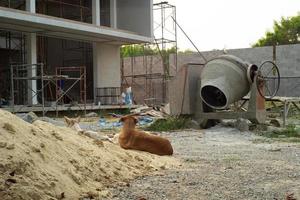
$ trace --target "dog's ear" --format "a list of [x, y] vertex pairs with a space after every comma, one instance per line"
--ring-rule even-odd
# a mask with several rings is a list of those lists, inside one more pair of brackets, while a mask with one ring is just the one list
[[126, 117], [121, 117], [119, 120], [119, 122], [124, 122], [125, 118]]
[[138, 119], [135, 117], [133, 117], [135, 125], [136, 124], [138, 123]]
[[64, 119], [67, 124], [69, 124], [71, 120], [71, 119], [65, 116], [64, 115]]
[[76, 118], [76, 122], [78, 122], [79, 123], [81, 119], [81, 116], [79, 116]]

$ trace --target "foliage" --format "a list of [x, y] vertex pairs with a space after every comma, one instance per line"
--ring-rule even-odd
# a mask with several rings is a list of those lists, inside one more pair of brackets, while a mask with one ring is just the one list
[[188, 118], [184, 117], [170, 117], [163, 119], [159, 119], [157, 120], [148, 127], [147, 126], [146, 130], [151, 131], [166, 131], [177, 130], [181, 129], [186, 128], [187, 123], [189, 120]]
[[265, 36], [258, 40], [256, 44], [253, 45], [253, 47], [270, 46], [274, 45], [293, 44], [300, 43], [300, 13], [298, 13], [297, 16], [283, 18], [283, 16], [279, 22], [275, 21], [274, 20], [273, 31], [270, 31], [266, 32]]
[[296, 128], [296, 126], [292, 124], [288, 125], [285, 129], [280, 130], [276, 130], [266, 135], [267, 137], [274, 138], [278, 138], [282, 136], [289, 137], [293, 137], [300, 138], [300, 129], [298, 128]]
[[121, 57], [130, 57], [148, 55], [157, 55], [162, 54], [163, 57], [167, 56], [172, 53], [174, 53], [176, 52], [176, 48], [174, 47], [161, 51], [156, 47], [147, 46], [142, 44], [137, 44], [133, 45], [128, 45], [122, 46], [121, 51]]
[[149, 47], [146, 47], [142, 45], [136, 44], [138, 45], [128, 45], [122, 46], [121, 51], [121, 57], [130, 57], [146, 55], [151, 55], [156, 54], [155, 50]]

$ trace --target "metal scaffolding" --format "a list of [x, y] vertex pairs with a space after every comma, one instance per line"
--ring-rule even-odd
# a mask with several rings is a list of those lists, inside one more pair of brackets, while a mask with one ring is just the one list
[[[155, 43], [157, 46], [160, 54], [163, 59], [164, 68], [164, 72], [166, 76], [168, 76], [170, 72], [170, 67], [172, 67], [177, 71], [177, 37], [176, 14], [176, 6], [172, 5], [165, 1], [159, 3], [153, 4], [153, 14], [154, 18], [153, 22], [154, 24], [154, 29]], [[168, 58], [168, 50], [172, 50], [173, 49], [174, 51], [174, 62], [174, 66], [170, 66]]]
[[[72, 96], [70, 92], [72, 88], [79, 84], [79, 89], [80, 103], [83, 104], [83, 109], [79, 103], [72, 106], [77, 106], [86, 113], [86, 71], [85, 66], [77, 67], [56, 67], [56, 75], [46, 75], [44, 72], [44, 65], [41, 63], [37, 64], [30, 64], [10, 65], [11, 77], [11, 103], [10, 107], [12, 112], [22, 112], [24, 108], [29, 106], [29, 100], [31, 99], [37, 98], [37, 104], [31, 104], [30, 107], [40, 107], [43, 114], [43, 116], [49, 111], [55, 111], [58, 116], [58, 106], [64, 106], [63, 98], [67, 97], [71, 100], [73, 100]], [[56, 91], [55, 100], [52, 104], [45, 106], [45, 90], [47, 90], [47, 86], [52, 85], [56, 86]], [[33, 88], [29, 82], [31, 81], [35, 81], [36, 88]], [[28, 92], [32, 92], [32, 96], [28, 96]], [[66, 84], [67, 80], [71, 83]]]
[[[163, 69], [160, 69], [161, 72], [153, 73], [153, 66], [163, 66], [161, 57], [157, 56], [149, 56], [145, 55], [141, 57], [130, 57], [130, 74], [124, 74], [124, 62], [122, 62], [121, 70], [122, 72], [122, 80], [123, 80], [122, 84], [123, 92], [126, 87], [131, 86], [133, 91], [133, 100], [137, 103], [145, 103], [149, 105], [157, 105], [163, 103], [163, 95], [164, 87], [163, 83], [165, 79], [165, 77], [163, 73]], [[137, 63], [142, 63], [144, 69], [143, 73], [139, 73], [135, 72], [138, 67], [142, 67]], [[140, 62], [136, 61], [139, 59]]]
[[[139, 101], [136, 103], [145, 103], [151, 105], [156, 105], [168, 102], [167, 95], [167, 81], [176, 74], [177, 70], [177, 27], [174, 19], [176, 19], [176, 7], [166, 2], [161, 2], [153, 5], [154, 27], [155, 43], [147, 43], [143, 45], [142, 65], [145, 70], [141, 73], [135, 73], [137, 64], [136, 59], [140, 58], [130, 57], [130, 74], [124, 74], [125, 67], [124, 58], [123, 58], [121, 67], [122, 83], [122, 89], [129, 86], [133, 87], [134, 100]], [[169, 54], [173, 54], [174, 64], [170, 64], [169, 59]]]
[[72, 3], [66, 1], [60, 0], [37, 0], [37, 13], [48, 14], [46, 15], [54, 16], [67, 19], [83, 22], [92, 23], [92, 12], [91, 5], [90, 1], [86, 1], [82, 0], [72, 1]]
[[0, 62], [0, 98], [3, 98], [8, 101], [8, 97], [10, 96], [10, 81], [11, 83], [10, 76], [10, 64], [20, 64], [25, 62], [25, 38], [24, 34], [2, 30], [0, 30], [0, 39], [3, 41], [0, 46], [1, 57]]
[[[43, 65], [44, 64], [40, 63], [38, 64], [28, 64], [10, 65], [11, 84], [10, 89], [11, 87], [11, 104], [12, 112], [18, 112], [22, 111], [22, 108], [29, 104], [28, 92], [32, 92], [31, 100], [35, 98], [36, 98], [42, 102], [38, 105], [43, 107], [42, 108], [43, 116], [45, 112], [44, 105], [44, 80]], [[33, 88], [29, 82], [30, 81], [36, 81], [36, 87], [38, 84], [40, 85], [39, 90], [37, 86], [37, 88]], [[16, 104], [21, 105], [19, 104], [24, 104], [16, 108], [15, 106]], [[37, 81], [39, 81], [39, 82], [37, 85]]]
[[5, 7], [16, 9], [23, 10], [25, 10], [25, 4], [26, 0], [1, 0], [0, 2], [0, 6]]
[[[75, 84], [79, 83], [79, 99], [80, 103], [83, 103], [86, 107], [86, 70], [85, 66], [82, 66], [78, 67], [57, 67], [56, 70], [56, 77], [64, 77], [64, 79], [59, 79], [56, 85], [56, 101], [61, 103], [64, 104], [64, 102], [62, 98], [66, 95], [70, 100], [74, 100], [73, 99], [68, 93], [75, 85]], [[69, 80], [72, 81], [71, 85], [66, 85], [66, 83], [62, 83]]]

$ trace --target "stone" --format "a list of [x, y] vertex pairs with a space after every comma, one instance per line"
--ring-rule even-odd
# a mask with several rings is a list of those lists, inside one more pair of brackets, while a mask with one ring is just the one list
[[267, 131], [268, 130], [268, 126], [265, 124], [257, 124], [255, 128], [257, 131]]
[[91, 117], [98, 117], [98, 114], [94, 112], [91, 112], [87, 114], [84, 116], [88, 118]]
[[35, 135], [36, 135], [36, 130], [32, 128], [31, 131], [32, 134]]
[[278, 138], [287, 138], [287, 136], [285, 135], [278, 135]]
[[200, 129], [200, 125], [197, 121], [193, 120], [189, 120], [186, 125], [188, 128], [196, 129]]
[[8, 145], [7, 144], [6, 142], [0, 142], [0, 148], [4, 148]]
[[33, 123], [34, 121], [38, 119], [38, 117], [34, 112], [30, 112], [27, 114], [27, 118], [29, 122], [29, 123]]
[[58, 140], [64, 141], [63, 140], [63, 139], [57, 132], [53, 131], [52, 130], [52, 134], [51, 132], [52, 136], [53, 136]]
[[167, 166], [163, 165], [159, 167], [161, 168], [159, 169], [165, 170], [167, 168], [165, 167]]
[[16, 115], [25, 121], [29, 123], [32, 123], [39, 118], [38, 117], [34, 112], [30, 112], [28, 113], [24, 113], [18, 114]]
[[227, 120], [221, 120], [221, 125], [227, 127], [235, 127], [236, 121], [235, 120], [231, 120], [225, 119]]
[[270, 119], [270, 124], [276, 127], [280, 127], [280, 122], [276, 119], [272, 119], [271, 121]]
[[247, 120], [245, 119], [239, 118], [236, 122], [235, 126], [239, 131], [243, 132], [245, 131], [249, 131], [249, 125]]
[[3, 128], [6, 130], [10, 133], [14, 134], [16, 131], [13, 125], [9, 123], [4, 123]]
[[267, 149], [267, 150], [272, 152], [281, 151], [281, 148], [272, 146], [268, 148]]
[[267, 131], [272, 132], [281, 132], [285, 129], [281, 127], [267, 126]]
[[14, 144], [10, 144], [8, 145], [7, 145], [6, 149], [11, 150], [15, 148], [15, 145]]
[[104, 145], [103, 141], [99, 140], [94, 140], [93, 143], [94, 144], [98, 146], [99, 147], [104, 147]]
[[33, 146], [31, 147], [32, 151], [38, 153], [42, 151], [38, 148]]

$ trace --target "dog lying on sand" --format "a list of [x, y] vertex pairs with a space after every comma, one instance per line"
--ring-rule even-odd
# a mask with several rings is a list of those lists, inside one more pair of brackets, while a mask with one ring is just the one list
[[136, 123], [139, 121], [132, 115], [126, 115], [119, 120], [123, 122], [123, 127], [119, 135], [119, 143], [122, 148], [127, 149], [131, 149], [149, 152], [150, 153], [160, 155], [172, 155], [173, 153], [173, 149], [169, 140], [165, 138], [155, 135], [151, 134], [141, 131], [135, 129]]
[[65, 123], [68, 125], [66, 126], [74, 129], [79, 133], [87, 136], [96, 140], [106, 141], [113, 142], [113, 139], [109, 138], [108, 136], [102, 135], [100, 133], [90, 130], [84, 130], [79, 126], [80, 118], [81, 120], [80, 116], [76, 118], [69, 118], [65, 116], [64, 117]]

